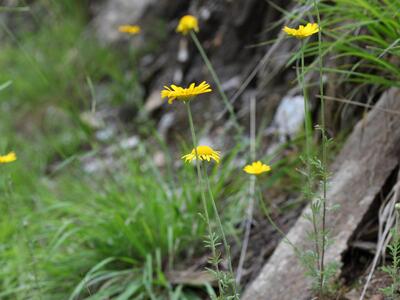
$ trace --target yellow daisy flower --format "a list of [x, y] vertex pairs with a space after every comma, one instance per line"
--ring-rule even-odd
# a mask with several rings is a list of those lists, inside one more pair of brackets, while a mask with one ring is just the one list
[[140, 33], [141, 31], [141, 27], [137, 25], [121, 25], [123, 26], [119, 26], [118, 31], [122, 33], [127, 33], [131, 35], [135, 35]]
[[171, 87], [164, 86], [164, 90], [161, 91], [161, 97], [164, 98], [168, 98], [168, 104], [172, 104], [173, 101], [177, 99], [186, 102], [190, 100], [197, 95], [207, 93], [212, 91], [209, 84], [204, 81], [202, 83], [197, 86], [193, 83], [187, 88], [183, 88], [175, 85], [171, 85]]
[[197, 18], [191, 15], [186, 15], [181, 18], [177, 27], [176, 30], [179, 33], [183, 33], [181, 34], [186, 35], [192, 30], [196, 32], [200, 32], [199, 31], [198, 21]]
[[11, 152], [6, 155], [2, 156], [0, 154], [0, 164], [9, 163], [15, 161], [17, 158], [15, 152]]
[[314, 34], [319, 32], [319, 25], [316, 23], [308, 23], [306, 26], [300, 25], [298, 29], [290, 28], [286, 26], [283, 29], [283, 31], [287, 33], [290, 37], [291, 36], [295, 37], [299, 39], [303, 39]]
[[269, 172], [271, 169], [272, 168], [268, 165], [264, 164], [260, 161], [256, 161], [258, 162], [254, 162], [250, 165], [246, 165], [243, 169], [246, 173], [254, 175], [259, 175], [265, 172]]
[[212, 147], [201, 145], [191, 151], [192, 152], [181, 157], [186, 161], [184, 162], [190, 162], [196, 159], [196, 151], [197, 149], [197, 154], [200, 160], [205, 161], [205, 160], [209, 162], [212, 158], [216, 163], [220, 163], [220, 151], [216, 151], [211, 148]]

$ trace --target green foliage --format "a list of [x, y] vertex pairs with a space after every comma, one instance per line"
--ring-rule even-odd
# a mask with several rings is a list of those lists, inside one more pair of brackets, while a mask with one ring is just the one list
[[[60, 158], [67, 158], [75, 154], [84, 143], [91, 143], [91, 130], [81, 122], [80, 111], [89, 110], [93, 100], [98, 101], [97, 106], [118, 104], [129, 101], [134, 101], [133, 105], [141, 106], [141, 90], [138, 84], [135, 71], [124, 76], [126, 69], [135, 59], [135, 53], [127, 56], [99, 44], [97, 40], [87, 34], [86, 20], [78, 1], [43, 1], [33, 7], [31, 12], [22, 13], [15, 16], [16, 27], [8, 28], [5, 23], [1, 28], [5, 35], [0, 52], [0, 67], [3, 71], [0, 75], [0, 83], [11, 82], [11, 86], [0, 92], [0, 108], [2, 112], [1, 132], [11, 132], [17, 128], [19, 135], [10, 134], [9, 141], [15, 145], [21, 139], [23, 144], [28, 137], [31, 141], [30, 147], [36, 147], [35, 151], [39, 156], [33, 163], [38, 162], [41, 158], [52, 161]], [[99, 93], [94, 100], [87, 82], [89, 77], [97, 88], [107, 89], [108, 93]]]
[[387, 265], [382, 267], [382, 271], [389, 275], [392, 280], [392, 284], [385, 288], [380, 289], [385, 295], [391, 299], [398, 299], [400, 296], [400, 241], [400, 237], [396, 227], [391, 230], [392, 239], [390, 243], [387, 248], [388, 248], [392, 261], [391, 265]]
[[[136, 91], [135, 78], [124, 79], [124, 68], [120, 65], [129, 65], [130, 60], [121, 57], [111, 49], [101, 47], [96, 41], [83, 34], [84, 28], [79, 15], [67, 14], [58, 17], [56, 27], [51, 20], [44, 18], [44, 23], [36, 31], [15, 33], [19, 43], [8, 42], [0, 51], [0, 64], [7, 72], [2, 73], [0, 109], [2, 113], [0, 128], [4, 134], [0, 148], [2, 152], [8, 149], [5, 140], [17, 151], [19, 159], [15, 164], [2, 168], [0, 191], [2, 198], [0, 210], [8, 212], [0, 220], [0, 299], [103, 299], [111, 297], [120, 299], [200, 299], [195, 293], [180, 285], [171, 287], [164, 272], [186, 263], [176, 260], [180, 256], [188, 260], [198, 254], [205, 227], [197, 213], [200, 209], [199, 195], [192, 167], [187, 165], [175, 172], [162, 173], [175, 167], [173, 158], [165, 151], [168, 167], [162, 170], [155, 166], [151, 154], [160, 148], [165, 149], [165, 145], [157, 145], [156, 149], [145, 149], [142, 143], [134, 154], [120, 150], [115, 161], [115, 168], [122, 162], [124, 167], [117, 172], [106, 169], [100, 174], [90, 175], [82, 171], [78, 163], [84, 154], [93, 155], [97, 153], [97, 147], [91, 136], [91, 132], [80, 121], [80, 111], [89, 109], [92, 97], [86, 78], [90, 78], [95, 87], [106, 79], [111, 91], [109, 104], [119, 103]], [[232, 157], [227, 157], [227, 165], [210, 172], [214, 196], [233, 202], [220, 201], [227, 211], [223, 217], [229, 235], [234, 234], [234, 226], [240, 215], [241, 207], [235, 205], [241, 184], [232, 179]], [[82, 147], [93, 146], [93, 152], [83, 153]], [[57, 165], [56, 172], [48, 173], [48, 165]], [[206, 286], [208, 293], [212, 294], [212, 287]], [[27, 124], [25, 128], [18, 128], [22, 124]]]
[[[100, 174], [88, 174], [82, 171], [80, 163], [83, 155], [96, 155], [97, 147], [91, 131], [80, 120], [80, 113], [91, 108], [92, 95], [87, 83], [88, 77], [95, 88], [104, 84], [110, 92], [107, 99], [99, 99], [98, 105], [114, 105], [133, 99], [140, 102], [141, 91], [137, 84], [135, 72], [125, 73], [135, 60], [135, 52], [130, 56], [102, 46], [93, 38], [86, 34], [86, 19], [78, 8], [81, 1], [42, 1], [43, 11], [32, 11], [37, 26], [28, 27], [31, 14], [18, 17], [16, 30], [4, 26], [7, 36], [0, 50], [0, 66], [3, 71], [0, 75], [0, 110], [2, 114], [0, 129], [3, 135], [0, 147], [1, 153], [11, 148], [17, 152], [19, 160], [15, 163], [1, 168], [0, 185], [0, 210], [6, 212], [0, 219], [0, 299], [103, 299], [111, 297], [118, 299], [200, 299], [194, 292], [180, 285], [171, 287], [164, 272], [185, 263], [177, 260], [178, 255], [189, 259], [198, 254], [205, 226], [197, 214], [199, 210], [199, 195], [191, 165], [167, 174], [154, 165], [152, 155], [157, 149], [144, 149], [142, 143], [134, 154], [119, 150], [115, 163], [123, 162], [123, 166], [117, 172], [106, 169]], [[235, 195], [238, 191], [231, 181], [231, 167], [212, 172], [213, 192], [218, 198], [223, 194], [235, 203]], [[227, 231], [233, 235], [233, 220], [238, 217], [238, 211], [227, 206]], [[172, 170], [172, 158], [165, 152], [168, 162], [168, 170]], [[82, 149], [91, 147], [93, 151], [85, 154]], [[49, 172], [49, 166], [56, 166], [56, 172]]]
[[[177, 291], [169, 285], [164, 271], [183, 264], [176, 257], [191, 257], [198, 252], [206, 226], [198, 214], [201, 209], [200, 192], [196, 185], [195, 174], [191, 166], [181, 169], [173, 180], [167, 182], [151, 161], [146, 150], [132, 158], [130, 153], [121, 153], [120, 157], [126, 162], [125, 167], [104, 178], [105, 174], [88, 176], [78, 170], [74, 164], [59, 171], [60, 175], [53, 179], [30, 176], [31, 180], [20, 178], [24, 171], [23, 158], [13, 166], [8, 167], [7, 172], [15, 184], [8, 193], [5, 180], [2, 191], [8, 195], [1, 204], [2, 210], [7, 209], [11, 213], [0, 221], [0, 242], [3, 246], [0, 250], [1, 271], [0, 276], [0, 296], [12, 299], [21, 299], [35, 291], [45, 299], [65, 299], [73, 291], [71, 298], [103, 299], [108, 295], [121, 297], [131, 291], [131, 296], [150, 298], [152, 294], [162, 298]], [[214, 187], [213, 192], [218, 199], [237, 194], [236, 183], [226, 183], [224, 188]], [[211, 180], [220, 182], [224, 178], [231, 180], [227, 173], [212, 172]], [[229, 230], [234, 219], [224, 221]], [[188, 294], [182, 289], [182, 300]], [[213, 215], [211, 205], [208, 212]], [[233, 205], [238, 200], [231, 199]], [[223, 172], [232, 172], [227, 168]]]
[[[97, 156], [99, 148], [92, 131], [81, 120], [81, 111], [88, 111], [94, 99], [107, 107], [131, 101], [140, 108], [142, 101], [136, 72], [132, 71], [136, 56], [135, 52], [123, 53], [104, 47], [86, 33], [86, 17], [81, 8], [85, 1], [36, 1], [43, 7], [38, 16], [36, 10], [24, 16], [19, 16], [17, 29], [4, 27], [7, 36], [0, 50], [0, 66], [3, 71], [0, 75], [0, 130], [3, 134], [0, 147], [1, 153], [12, 146], [19, 158], [16, 163], [1, 168], [0, 185], [0, 210], [6, 212], [0, 219], [0, 299], [30, 299], [167, 299], [199, 299], [198, 295], [183, 285], [171, 286], [166, 271], [185, 266], [186, 262], [203, 253], [202, 240], [207, 228], [198, 214], [201, 209], [200, 192], [192, 166], [176, 167], [177, 157], [171, 157], [167, 150], [163, 151], [168, 165], [162, 169], [157, 167], [153, 161], [153, 153], [167, 147], [160, 143], [148, 148], [143, 140], [138, 147], [128, 152], [118, 149], [113, 157], [114, 169], [102, 168], [95, 174], [89, 174], [81, 170], [82, 159]], [[228, 237], [236, 237], [237, 226], [243, 218], [243, 203], [238, 201], [247, 190], [247, 182], [238, 175], [237, 154], [247, 148], [246, 142], [240, 142], [235, 149], [224, 151], [224, 163], [217, 168], [209, 170], [212, 193], [217, 201], [225, 231]], [[273, 184], [293, 194], [298, 190], [301, 180], [294, 170], [299, 163], [297, 153], [276, 163], [277, 171], [259, 185], [269, 186]], [[224, 272], [216, 274], [224, 286], [232, 285], [233, 278]], [[145, 52], [157, 48], [156, 42], [164, 38], [161, 33]], [[211, 286], [206, 284], [205, 289], [211, 298], [217, 298]], [[105, 84], [108, 94], [96, 95], [97, 89]], [[215, 215], [215, 210], [208, 203], [211, 220]], [[213, 230], [219, 226], [215, 221], [211, 223]], [[150, 125], [146, 132], [153, 132]], [[166, 27], [161, 21], [158, 27]], [[30, 26], [31, 17], [35, 26]], [[93, 83], [93, 90], [87, 82]]]
[[[333, 2], [321, 1], [320, 10], [323, 17], [322, 22], [324, 41], [322, 45], [324, 55], [328, 57], [334, 57], [336, 62], [333, 68], [329, 67], [325, 68], [325, 72], [335, 72], [342, 75], [342, 81], [370, 84], [384, 87], [399, 86], [400, 72], [398, 66], [398, 62], [400, 58], [400, 23], [398, 22], [400, 6], [400, 1], [382, 0], [338, 0]], [[316, 55], [318, 50], [317, 44], [310, 44], [309, 55]]]
[[[312, 143], [311, 139], [313, 134], [311, 115], [309, 109], [309, 103], [308, 92], [305, 80], [306, 69], [304, 64], [305, 58], [305, 45], [303, 41], [300, 56], [301, 65], [297, 75], [299, 84], [303, 90], [305, 116], [306, 154], [304, 159], [305, 169], [303, 173], [306, 178], [306, 182], [303, 192], [304, 196], [309, 202], [311, 212], [305, 216], [312, 225], [312, 230], [307, 232], [309, 240], [313, 245], [308, 249], [297, 251], [301, 262], [306, 269], [305, 275], [309, 276], [312, 280], [313, 289], [321, 299], [328, 294], [328, 288], [331, 281], [332, 277], [336, 272], [338, 266], [334, 263], [327, 264], [325, 260], [325, 254], [330, 243], [328, 233], [326, 226], [326, 215], [328, 211], [327, 192], [329, 175], [327, 157], [329, 142], [326, 132], [324, 91], [323, 72], [324, 66], [322, 52], [321, 20], [318, 2], [315, 0], [312, 2], [318, 25], [320, 29], [318, 33], [317, 54], [319, 81], [319, 92], [322, 98], [320, 99], [321, 111], [321, 124], [316, 126], [317, 131], [321, 134], [321, 159], [312, 152]], [[315, 192], [316, 185], [320, 192]]]
[[[313, 225], [312, 231], [308, 232], [308, 240], [312, 243], [312, 247], [308, 249], [299, 249], [298, 253], [300, 261], [306, 270], [306, 275], [312, 279], [314, 291], [319, 291], [322, 285], [322, 294], [328, 294], [332, 283], [332, 280], [336, 274], [339, 267], [339, 265], [335, 263], [324, 264], [323, 271], [320, 266], [321, 262], [321, 256], [333, 242], [329, 237], [329, 230], [322, 231], [322, 224], [324, 216], [323, 211], [323, 205], [325, 200], [321, 192], [324, 181], [328, 181], [329, 175], [325, 167], [317, 157], [312, 157], [309, 159], [304, 158], [304, 164], [311, 166], [309, 173], [306, 169], [303, 173], [307, 180], [317, 185], [315, 186], [304, 185], [303, 194], [306, 199], [310, 200], [310, 205], [311, 209], [310, 213], [305, 216], [308, 221]], [[328, 202], [327, 212], [328, 214], [331, 210]], [[321, 278], [323, 281], [321, 285]], [[321, 272], [323, 272], [322, 277]]]

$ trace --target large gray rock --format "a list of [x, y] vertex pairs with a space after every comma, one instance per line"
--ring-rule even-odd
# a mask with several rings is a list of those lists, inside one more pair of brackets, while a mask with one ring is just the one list
[[[380, 100], [366, 118], [359, 122], [343, 148], [334, 165], [334, 175], [331, 180], [327, 198], [328, 206], [340, 205], [339, 211], [328, 212], [327, 219], [327, 227], [334, 242], [328, 249], [326, 253], [326, 263], [340, 263], [343, 254], [346, 250], [353, 234], [360, 224], [389, 177], [399, 164], [400, 142], [400, 118], [394, 112], [400, 111], [400, 90], [392, 89], [383, 94]], [[246, 291], [242, 300], [307, 300], [312, 299], [311, 282], [304, 274], [304, 270], [294, 252], [293, 248], [285, 242], [281, 242], [259, 275]], [[299, 249], [310, 248], [307, 236], [311, 229], [311, 223], [301, 216], [286, 237]], [[310, 212], [309, 206], [304, 209], [303, 215]]]

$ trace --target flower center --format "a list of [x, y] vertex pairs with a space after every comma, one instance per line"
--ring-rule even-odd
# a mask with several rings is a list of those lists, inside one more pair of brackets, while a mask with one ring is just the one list
[[198, 146], [197, 149], [197, 154], [200, 155], [212, 155], [213, 153], [213, 151], [211, 147], [207, 146]]

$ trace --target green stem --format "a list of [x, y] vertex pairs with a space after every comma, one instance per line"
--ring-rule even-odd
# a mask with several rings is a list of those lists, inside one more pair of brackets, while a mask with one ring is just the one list
[[218, 226], [221, 233], [222, 238], [227, 257], [228, 262], [228, 266], [231, 277], [231, 282], [235, 297], [236, 300], [237, 294], [238, 296], [236, 282], [234, 279], [234, 275], [230, 250], [230, 247], [227, 241], [225, 233], [223, 227], [214, 198], [206, 168], [203, 168], [204, 174], [204, 176], [211, 201], [215, 216], [216, 216]]
[[[200, 163], [198, 158], [197, 149], [197, 140], [194, 127], [193, 119], [190, 107], [190, 103], [188, 101], [186, 104], [190, 127], [194, 150], [195, 148], [196, 160], [196, 165], [198, 181], [199, 187], [200, 185], [202, 203], [204, 211], [204, 215], [207, 226], [211, 249], [213, 258], [213, 262], [214, 266], [216, 272], [219, 273], [219, 269], [216, 251], [216, 246], [215, 244], [209, 216], [206, 198], [203, 186], [204, 186], [204, 182], [201, 171]], [[221, 294], [225, 293], [224, 292], [219, 280], [218, 281], [218, 286]]]
[[[320, 289], [322, 293], [324, 286], [324, 282], [325, 278], [324, 269], [325, 250], [326, 244], [325, 240], [326, 222], [326, 211], [327, 189], [327, 154], [326, 135], [325, 106], [324, 92], [323, 75], [323, 69], [322, 46], [322, 31], [320, 27], [318, 34], [318, 43], [319, 77], [319, 90], [320, 94], [321, 116], [321, 122], [322, 146], [322, 162], [323, 174], [322, 178], [323, 184], [323, 197], [322, 228], [322, 242], [321, 251], [320, 274]], [[320, 26], [321, 26], [321, 22], [319, 10], [318, 5], [316, 0], [314, 0], [314, 6], [316, 10], [318, 26]]]
[[222, 85], [217, 74], [216, 73], [210, 60], [209, 59], [195, 33], [195, 32], [191, 31], [190, 33], [191, 37], [195, 44], [198, 50], [212, 77], [217, 87], [217, 89], [229, 112], [230, 116], [230, 118], [238, 132], [239, 133], [243, 132], [236, 118], [236, 116], [232, 105], [229, 101], [228, 98], [222, 88]]
[[305, 127], [306, 145], [306, 149], [307, 167], [310, 168], [309, 159], [310, 161], [311, 155], [311, 149], [312, 127], [311, 116], [310, 112], [308, 98], [308, 93], [307, 88], [305, 82], [305, 64], [304, 60], [305, 45], [304, 41], [302, 41], [301, 46], [301, 63], [300, 78], [300, 82], [303, 92], [304, 103], [305, 121]]
[[[304, 100], [305, 122], [306, 151], [307, 180], [307, 187], [306, 187], [308, 194], [312, 189], [312, 179], [311, 156], [311, 148], [312, 128], [312, 124], [310, 111], [309, 106], [307, 88], [305, 82], [305, 61], [304, 63], [305, 44], [302, 40], [301, 47], [301, 62], [300, 79], [300, 83], [302, 87]], [[317, 266], [319, 272], [320, 270], [320, 258], [319, 235], [317, 217], [317, 213], [312, 204], [312, 222], [314, 234], [314, 240], [315, 248], [317, 259]]]

